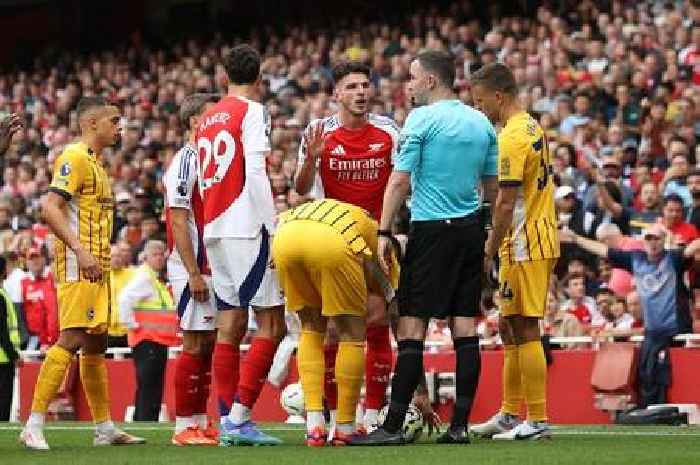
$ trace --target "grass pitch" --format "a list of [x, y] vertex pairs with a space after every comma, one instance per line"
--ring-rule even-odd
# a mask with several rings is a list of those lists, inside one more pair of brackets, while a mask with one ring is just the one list
[[437, 445], [424, 436], [417, 444], [398, 447], [364, 448], [334, 448], [312, 449], [303, 445], [303, 432], [301, 428], [278, 424], [267, 424], [264, 429], [284, 440], [285, 444], [277, 447], [185, 448], [171, 446], [169, 442], [172, 432], [172, 425], [155, 424], [125, 425], [126, 430], [146, 438], [149, 444], [141, 446], [92, 448], [92, 427], [84, 423], [54, 423], [46, 428], [46, 438], [53, 450], [47, 452], [27, 451], [16, 441], [21, 427], [13, 424], [0, 426], [0, 465], [191, 465], [244, 464], [265, 465], [308, 464], [331, 465], [360, 464], [383, 465], [435, 465], [439, 464], [520, 465], [640, 464], [687, 465], [700, 463], [700, 427], [654, 427], [578, 426], [556, 427], [553, 439], [535, 442], [503, 442], [475, 439], [469, 446]]

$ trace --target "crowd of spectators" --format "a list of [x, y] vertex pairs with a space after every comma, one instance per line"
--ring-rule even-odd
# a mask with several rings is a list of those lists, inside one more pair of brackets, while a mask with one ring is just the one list
[[[414, 12], [398, 25], [372, 21], [354, 30], [330, 23], [322, 31], [291, 25], [282, 32], [262, 27], [248, 39], [263, 53], [261, 97], [272, 118], [271, 151], [267, 164], [276, 207], [280, 212], [305, 200], [292, 188], [300, 140], [308, 121], [336, 112], [330, 68], [341, 60], [360, 60], [372, 66], [371, 112], [393, 117], [400, 127], [411, 109], [404, 89], [411, 61], [422, 48], [449, 50], [456, 56], [458, 96], [470, 104], [469, 74], [483, 64], [499, 60], [512, 67], [520, 88], [520, 100], [546, 130], [556, 191], [556, 205], [560, 226], [620, 249], [633, 250], [640, 246], [636, 239], [645, 226], [659, 221], [669, 233], [669, 246], [684, 245], [699, 237], [700, 217], [700, 138], [700, 2], [636, 2], [583, 0], [563, 3], [559, 10], [542, 7], [521, 17], [493, 17], [488, 25], [474, 18], [477, 2], [459, 1], [442, 11], [436, 8]], [[48, 263], [51, 259], [50, 239], [39, 215], [39, 203], [50, 182], [53, 161], [78, 132], [75, 105], [80, 96], [103, 94], [119, 105], [123, 116], [122, 144], [103, 153], [117, 201], [114, 239], [130, 246], [133, 265], [146, 240], [163, 237], [163, 188], [160, 181], [168, 162], [186, 138], [177, 110], [185, 96], [194, 92], [226, 92], [226, 78], [220, 59], [234, 42], [217, 37], [205, 42], [190, 40], [160, 50], [133, 41], [92, 55], [56, 50], [37, 56], [31, 69], [0, 73], [0, 117], [15, 112], [24, 120], [24, 128], [16, 134], [2, 162], [0, 193], [0, 251], [9, 259], [7, 286], [14, 300], [29, 302], [21, 281], [44, 276], [31, 264], [38, 251]], [[597, 334], [601, 331], [632, 331], [643, 326], [633, 280], [628, 273], [569, 244], [564, 244], [557, 271], [558, 282], [549, 297], [544, 329], [553, 335]], [[484, 300], [483, 336], [494, 336], [498, 292]], [[430, 331], [436, 340], [444, 339], [447, 327], [437, 325]], [[689, 286], [695, 287], [694, 278], [686, 276]]]

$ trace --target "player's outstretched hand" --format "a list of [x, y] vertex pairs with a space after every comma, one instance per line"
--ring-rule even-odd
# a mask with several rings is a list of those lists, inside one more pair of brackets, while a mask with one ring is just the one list
[[19, 115], [15, 114], [11, 114], [0, 119], [0, 156], [2, 156], [7, 150], [14, 134], [22, 128], [22, 121]]
[[96, 282], [102, 280], [102, 269], [93, 255], [82, 248], [80, 248], [77, 252], [78, 263], [84, 277], [92, 282]]
[[324, 133], [324, 126], [322, 122], [319, 122], [308, 129], [305, 135], [307, 150], [307, 154], [314, 159], [318, 157], [322, 151], [325, 144], [326, 137]]
[[195, 301], [202, 302], [207, 302], [209, 299], [209, 293], [208, 288], [201, 274], [197, 273], [189, 276], [188, 282], [192, 296]]
[[433, 409], [427, 393], [416, 392], [413, 399], [416, 406], [422, 413], [424, 427], [427, 427], [428, 432], [428, 436], [432, 436], [433, 432], [439, 434], [441, 431], [441, 426], [442, 422], [438, 414]]

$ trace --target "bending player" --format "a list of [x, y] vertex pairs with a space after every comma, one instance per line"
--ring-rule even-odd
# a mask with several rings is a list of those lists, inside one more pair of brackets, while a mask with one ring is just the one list
[[[310, 194], [314, 198], [331, 198], [354, 204], [367, 210], [376, 221], [380, 218], [384, 193], [392, 167], [392, 158], [397, 151], [398, 129], [394, 121], [389, 118], [369, 113], [370, 69], [366, 64], [355, 62], [342, 62], [333, 68], [335, 86], [334, 95], [339, 107], [338, 113], [324, 119], [312, 121], [307, 128], [300, 146], [295, 186], [298, 193], [302, 195]], [[365, 364], [366, 378], [364, 427], [368, 432], [376, 428], [378, 411], [383, 405], [392, 364], [392, 354], [387, 306], [384, 297], [374, 294], [367, 299], [366, 328], [367, 347]], [[336, 400], [336, 384], [333, 378], [335, 358], [339, 347], [335, 337], [335, 332], [332, 327], [328, 333], [325, 348], [326, 375], [325, 380], [325, 402], [331, 413], [331, 424], [335, 418]]]
[[328, 320], [333, 321], [339, 340], [335, 366], [338, 394], [337, 428], [330, 444], [336, 446], [344, 446], [354, 432], [355, 409], [363, 381], [367, 297], [369, 289], [375, 294], [384, 294], [387, 301], [391, 301], [398, 279], [398, 273], [390, 280], [381, 272], [376, 261], [377, 223], [360, 207], [330, 199], [313, 201], [282, 214], [279, 229], [273, 243], [273, 256], [287, 300], [287, 309], [298, 313], [302, 326], [297, 355], [297, 360], [307, 414], [307, 446], [322, 447], [327, 443], [326, 425], [323, 411], [324, 361], [324, 339]]
[[173, 158], [164, 176], [164, 183], [166, 194], [166, 224], [169, 254], [167, 266], [168, 279], [171, 283], [183, 336], [183, 350], [176, 362], [175, 384], [176, 400], [176, 424], [172, 443], [179, 446], [194, 445], [218, 445], [218, 434], [216, 430], [208, 427], [207, 409], [211, 380], [212, 353], [216, 335], [216, 305], [211, 284], [211, 275], [202, 241], [203, 223], [203, 205], [197, 182], [197, 154], [195, 146], [194, 130], [199, 122], [199, 116], [218, 99], [215, 94], [194, 94], [185, 98], [180, 109], [181, 122], [189, 132], [188, 141]]

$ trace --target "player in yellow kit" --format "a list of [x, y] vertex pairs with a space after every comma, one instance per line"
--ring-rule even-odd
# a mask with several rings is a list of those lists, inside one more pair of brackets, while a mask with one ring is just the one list
[[[544, 132], [536, 120], [522, 109], [517, 98], [518, 89], [512, 72], [503, 64], [495, 63], [483, 67], [472, 76], [472, 96], [476, 107], [485, 113], [494, 124], [502, 124], [503, 128], [498, 137], [499, 157], [499, 192], [493, 211], [493, 229], [485, 247], [487, 263], [498, 253], [500, 266], [499, 283], [502, 302], [500, 333], [504, 344], [503, 401], [500, 412], [485, 423], [472, 427], [473, 432], [498, 439], [537, 439], [551, 436], [546, 411], [546, 363], [540, 335], [539, 322], [544, 315], [551, 273], [560, 253], [553, 196], [554, 186], [551, 177], [550, 156]], [[517, 417], [524, 398], [527, 408], [527, 421], [520, 423]]]
[[81, 133], [80, 140], [67, 146], [55, 162], [53, 178], [48, 194], [43, 203], [43, 215], [56, 238], [55, 249], [54, 276], [57, 284], [60, 333], [57, 343], [48, 350], [36, 383], [30, 417], [19, 439], [27, 448], [44, 450], [49, 448], [43, 436], [44, 417], [49, 404], [55, 396], [74, 355], [80, 349], [80, 373], [83, 386], [96, 427], [93, 445], [132, 444], [146, 442], [116, 428], [110, 418], [107, 371], [104, 358], [107, 340], [107, 329], [110, 316], [110, 242], [113, 220], [113, 197], [110, 184], [101, 159], [102, 150], [117, 143], [120, 136], [120, 111], [100, 97], [84, 97], [79, 101], [77, 110]]
[[398, 283], [398, 265], [392, 267], [392, 276], [388, 279], [381, 271], [376, 260], [378, 225], [366, 211], [354, 205], [330, 199], [324, 199], [307, 203], [282, 214], [272, 247], [273, 258], [287, 301], [287, 309], [298, 313], [302, 324], [302, 331], [298, 348], [298, 365], [307, 413], [307, 444], [318, 448], [326, 443], [325, 419], [323, 413], [324, 353], [323, 343], [328, 318], [334, 321], [340, 343], [336, 358], [335, 375], [338, 387], [337, 429], [332, 440], [332, 445], [344, 445], [354, 431], [355, 409], [363, 379], [364, 365], [365, 318], [368, 290], [383, 295], [390, 302]]

